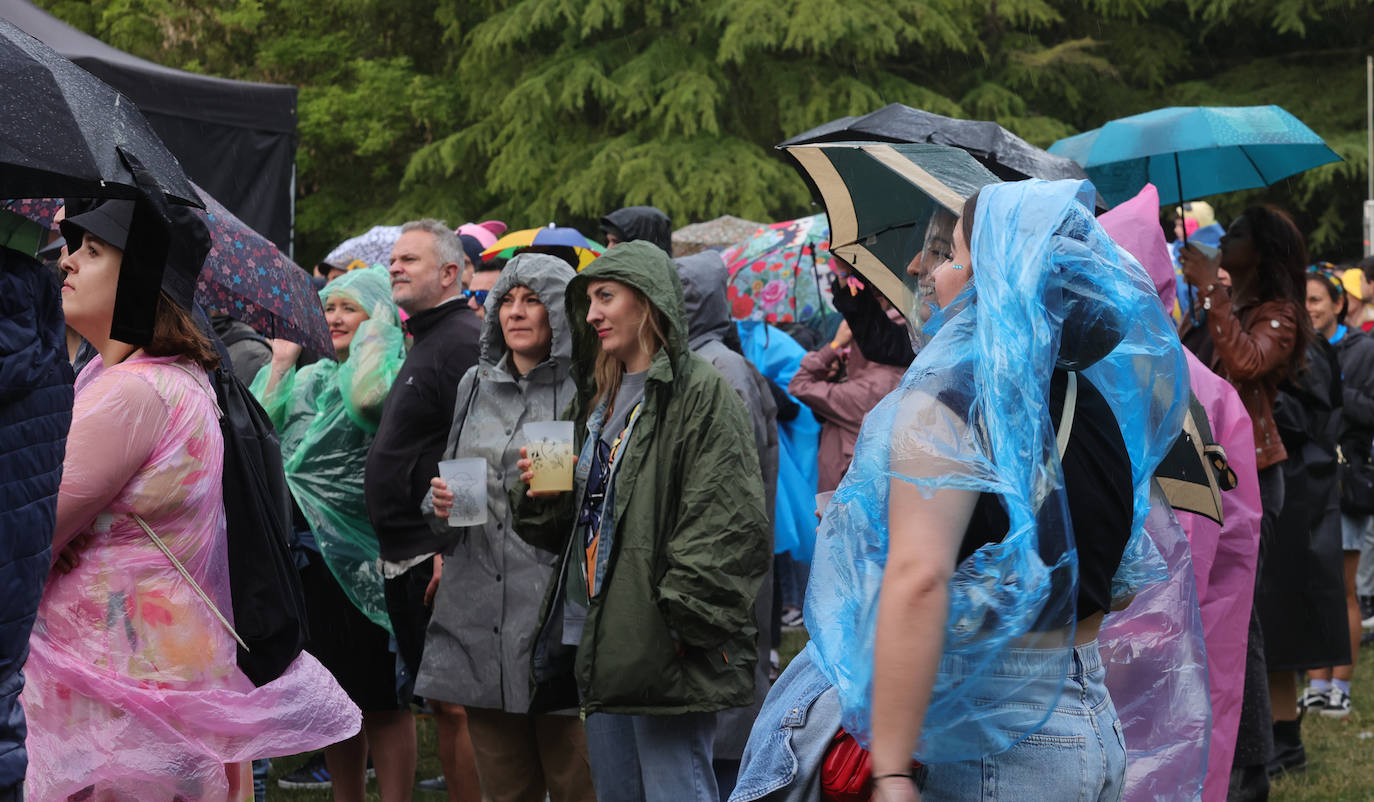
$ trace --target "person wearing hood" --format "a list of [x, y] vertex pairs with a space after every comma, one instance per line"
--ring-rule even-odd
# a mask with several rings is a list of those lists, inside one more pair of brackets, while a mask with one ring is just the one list
[[[580, 450], [572, 492], [522, 496], [515, 523], [523, 535], [567, 542], [556, 583], [545, 602], [534, 650], [536, 705], [550, 710], [580, 698], [597, 796], [603, 802], [627, 800], [719, 802], [711, 759], [717, 712], [752, 704], [757, 644], [754, 605], [771, 556], [766, 500], [746, 408], [728, 382], [703, 358], [690, 351], [681, 284], [668, 254], [648, 242], [631, 242], [609, 250], [570, 282], [566, 304], [573, 331], [573, 375], [578, 385], [568, 415], [577, 425], [576, 449]], [[529, 459], [521, 459], [522, 480], [532, 480]]]
[[[276, 339], [271, 363], [261, 369], [250, 387], [280, 434], [286, 479], [294, 501], [300, 550], [305, 562], [301, 574], [310, 639], [304, 647], [331, 671], [363, 713], [364, 728], [354, 737], [325, 748], [322, 758], [331, 779], [336, 800], [363, 799], [369, 752], [376, 766], [379, 786], [385, 799], [400, 799], [411, 787], [416, 748], [407, 699], [398, 698], [395, 686], [395, 660], [381, 574], [376, 566], [379, 554], [376, 535], [367, 516], [362, 471], [383, 403], [405, 357], [404, 340], [386, 269], [376, 266], [351, 270], [319, 291], [337, 360], [322, 360], [297, 368], [301, 346]], [[318, 756], [282, 780], [287, 783], [309, 782], [318, 771]]]
[[600, 228], [604, 235], [609, 248], [619, 244], [640, 240], [647, 241], [657, 246], [670, 256], [672, 255], [671, 231], [671, 220], [665, 213], [653, 206], [632, 206], [619, 209], [601, 218]]
[[[767, 501], [771, 549], [779, 464], [779, 439], [777, 425], [777, 406], [768, 381], [742, 354], [738, 332], [731, 319], [726, 287], [728, 274], [725, 264], [717, 252], [708, 251], [674, 259], [682, 284], [688, 325], [689, 347], [712, 364], [738, 393], [750, 415]], [[765, 581], [756, 604], [756, 622], [759, 628], [759, 660], [755, 668], [755, 700], [752, 706], [726, 711], [719, 716], [714, 754], [717, 777], [723, 796], [729, 794], [750, 726], [767, 693], [773, 596], [772, 581]]]
[[552, 714], [532, 714], [529, 673], [541, 602], [553, 580], [565, 539], [541, 541], [516, 526], [509, 496], [519, 485], [517, 467], [526, 423], [555, 420], [576, 393], [571, 373], [572, 339], [564, 305], [566, 285], [576, 274], [563, 260], [544, 254], [524, 254], [513, 257], [487, 295], [479, 361], [460, 381], [444, 459], [479, 457], [487, 459], [487, 523], [454, 531], [447, 525], [454, 494], [442, 478], [434, 478], [426, 512], [435, 532], [453, 540], [443, 557], [444, 568], [427, 633], [416, 693], [466, 708], [483, 798], [492, 802], [543, 802], [546, 792], [554, 802], [594, 800], [585, 737], [574, 709]]
[[[1224, 802], [1227, 796], [1241, 713], [1260, 530], [1261, 507], [1251, 420], [1234, 386], [1210, 370], [1190, 351], [1185, 349], [1191, 391], [1204, 408], [1211, 433], [1224, 450], [1229, 467], [1237, 476], [1237, 486], [1221, 495], [1222, 522], [1192, 512], [1174, 511], [1189, 540], [1205, 642], [1212, 717], [1207, 769], [1202, 790], [1202, 802]], [[1167, 313], [1175, 308], [1176, 281], [1172, 260], [1161, 228], [1157, 224], [1159, 204], [1157, 188], [1148, 184], [1136, 197], [1117, 206], [1097, 218], [1105, 231], [1146, 269]], [[1262, 659], [1257, 670], [1263, 672]]]

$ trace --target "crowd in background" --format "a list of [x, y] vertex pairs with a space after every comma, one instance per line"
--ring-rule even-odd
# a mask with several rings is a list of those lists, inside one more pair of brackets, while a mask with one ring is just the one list
[[[416, 709], [433, 717], [443, 775], [420, 784], [458, 801], [814, 799], [838, 725], [808, 742], [802, 722], [777, 726], [771, 707], [819, 706], [834, 678], [803, 690], [803, 672], [827, 659], [821, 644], [779, 678], [781, 630], [828, 621], [806, 601], [836, 581], [812, 543], [780, 542], [783, 519], [844, 528], [858, 497], [879, 498], [887, 574], [876, 610], [870, 786], [873, 799], [963, 798], [982, 781], [966, 759], [909, 766], [935, 679], [949, 598], [930, 594], [1012, 535], [1043, 508], [1017, 508], [1010, 486], [978, 483], [1006, 466], [954, 469], [955, 442], [1001, 443], [1024, 413], [985, 405], [1003, 391], [977, 329], [1006, 268], [985, 255], [1001, 226], [1016, 231], [1015, 259], [1037, 260], [1036, 237], [1086, 242], [1086, 264], [1122, 275], [1112, 332], [1073, 329], [1071, 314], [1045, 318], [1060, 351], [1026, 351], [1025, 372], [1056, 465], [1049, 495], [1063, 499], [1062, 528], [1078, 532], [1075, 580], [1055, 618], [1044, 612], [1019, 633], [1051, 651], [1046, 635], [1067, 626], [1068, 681], [1081, 683], [1104, 767], [1090, 798], [1122, 798], [1129, 745], [1112, 705], [1095, 633], [1122, 600], [1111, 580], [1132, 563], [1149, 488], [1118, 400], [1142, 387], [1108, 387], [1089, 369], [1135, 332], [1119, 320], [1138, 303], [1130, 278], [1150, 282], [1149, 311], [1168, 328], [1153, 365], [1185, 382], [1230, 473], [1219, 521], [1183, 514], [1206, 653], [1213, 736], [1201, 793], [1206, 800], [1266, 798], [1269, 776], [1303, 768], [1302, 712], [1348, 717], [1362, 619], [1374, 625], [1374, 370], [1373, 262], [1309, 265], [1302, 233], [1279, 208], [1250, 207], [1223, 230], [1204, 203], [1178, 209], [1171, 245], [1148, 198], [1094, 220], [1078, 200], [1032, 188], [983, 190], [909, 268], [937, 317], [898, 309], [836, 258], [830, 291], [838, 316], [784, 325], [731, 319], [726, 266], [715, 250], [673, 259], [669, 218], [652, 206], [615, 210], [600, 221], [608, 250], [588, 266], [555, 246], [484, 256], [505, 226], [417, 220], [403, 225], [386, 264], [319, 263], [314, 276], [336, 358], [319, 360], [228, 317], [203, 318], [188, 292], [207, 246], [193, 217], [177, 218], [148, 333], [134, 337], [119, 267], [142, 257], [133, 201], [105, 201], [62, 221], [62, 300], [76, 392], [51, 542], [54, 564], [34, 629], [22, 702], [28, 717], [29, 799], [152, 799], [175, 785], [184, 799], [265, 797], [269, 756], [320, 751], [281, 780], [284, 788], [331, 787], [335, 800], [361, 800], [373, 774], [383, 801], [411, 799], [417, 763]], [[206, 370], [224, 361], [249, 386], [279, 435], [309, 633], [303, 656], [278, 678], [257, 688], [236, 671], [224, 550], [220, 431]], [[575, 423], [573, 490], [534, 492], [526, 424], [559, 420]], [[473, 456], [485, 461], [484, 523], [451, 527], [449, 517], [472, 488], [451, 486], [439, 463]], [[1039, 782], [1058, 770], [1026, 757], [1007, 757], [1005, 784]], [[1033, 231], [1013, 210], [1053, 200], [1062, 212]], [[934, 393], [919, 382], [942, 369], [963, 378]], [[924, 467], [898, 465], [901, 440], [940, 442], [911, 446]], [[895, 676], [925, 681], [922, 699], [896, 687]], [[1111, 342], [1091, 358], [1073, 350], [1097, 337]], [[1068, 296], [1072, 287], [1047, 271], [1044, 285]], [[789, 775], [769, 749], [797, 753]], [[785, 489], [812, 471], [810, 494]], [[1166, 451], [1178, 429], [1148, 441]], [[876, 454], [877, 431], [894, 451]]]

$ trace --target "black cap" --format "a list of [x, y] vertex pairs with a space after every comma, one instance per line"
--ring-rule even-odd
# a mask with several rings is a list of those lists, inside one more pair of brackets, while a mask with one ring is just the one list
[[104, 201], [90, 210], [65, 219], [59, 224], [64, 238], [74, 249], [80, 247], [83, 233], [88, 232], [105, 242], [121, 250], [125, 250], [136, 203], [131, 200], [114, 199]]

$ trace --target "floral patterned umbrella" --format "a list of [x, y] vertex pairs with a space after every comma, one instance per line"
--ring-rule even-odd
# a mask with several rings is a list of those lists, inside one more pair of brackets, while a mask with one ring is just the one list
[[[212, 247], [198, 281], [195, 299], [207, 312], [223, 314], [247, 324], [265, 336], [296, 342], [315, 355], [332, 359], [335, 355], [318, 296], [306, 272], [287, 257], [272, 243], [238, 219], [203, 189], [193, 184], [205, 203], [205, 211], [195, 210], [209, 229]], [[5, 208], [50, 228], [56, 211], [64, 204], [62, 199], [15, 199], [2, 202]]]
[[727, 250], [723, 256], [730, 275], [727, 291], [734, 318], [759, 320], [771, 323], [810, 322], [835, 312], [830, 292], [831, 258], [829, 250], [829, 227], [824, 213], [772, 224], [759, 228], [751, 238]]
[[196, 187], [207, 208], [198, 213], [211, 231], [212, 247], [198, 281], [196, 301], [208, 311], [224, 314], [249, 325], [266, 337], [285, 339], [302, 345], [304, 349], [318, 356], [332, 359], [335, 355], [318, 295], [306, 272], [287, 257], [271, 242], [238, 219], [201, 188]]
[[5, 199], [0, 205], [7, 210], [23, 216], [48, 229], [54, 229], [53, 220], [57, 212], [63, 205], [63, 200], [48, 198]]

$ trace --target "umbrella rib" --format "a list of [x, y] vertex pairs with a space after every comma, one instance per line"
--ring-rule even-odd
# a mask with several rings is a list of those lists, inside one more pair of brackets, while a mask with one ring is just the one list
[[1242, 145], [1237, 147], [1245, 157], [1265, 186], [1269, 186], [1271, 182], [1265, 178], [1262, 170], [1250, 155], [1247, 150], [1247, 146]]

